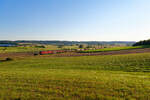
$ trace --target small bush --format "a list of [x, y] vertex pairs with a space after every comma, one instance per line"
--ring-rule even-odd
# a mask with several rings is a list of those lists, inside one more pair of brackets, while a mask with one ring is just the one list
[[6, 61], [12, 61], [14, 59], [10, 58], [6, 58]]
[[37, 48], [47, 48], [43, 45], [41, 46], [34, 46]]
[[36, 53], [34, 53], [34, 56], [39, 55]]

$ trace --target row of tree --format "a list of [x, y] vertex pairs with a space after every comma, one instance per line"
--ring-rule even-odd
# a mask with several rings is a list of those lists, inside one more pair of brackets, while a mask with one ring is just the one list
[[145, 40], [137, 42], [134, 44], [133, 45], [133, 46], [137, 46], [146, 45], [150, 45], [150, 38], [149, 40]]

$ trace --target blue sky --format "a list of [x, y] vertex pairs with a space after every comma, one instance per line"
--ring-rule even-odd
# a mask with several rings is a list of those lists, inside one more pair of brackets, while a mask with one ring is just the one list
[[136, 41], [140, 40], [149, 39], [150, 37], [150, 0], [0, 0], [0, 40], [63, 40], [94, 41]]

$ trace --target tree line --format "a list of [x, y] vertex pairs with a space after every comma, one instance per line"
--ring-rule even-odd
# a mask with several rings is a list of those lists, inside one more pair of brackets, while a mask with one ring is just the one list
[[137, 46], [146, 45], [150, 45], [150, 38], [149, 40], [145, 40], [137, 42], [134, 44], [133, 45], [133, 46]]
[[120, 44], [125, 45], [123, 44], [128, 45], [132, 45], [136, 42], [132, 41], [58, 41], [60, 40], [52, 41], [46, 41], [42, 40], [44, 41], [40, 40], [17, 40], [15, 41], [3, 40], [4, 41], [0, 40], [0, 44], [15, 44], [24, 43], [39, 44], [43, 44], [58, 45], [74, 45], [78, 44], [79, 45], [83, 44], [90, 45], [105, 45], [103, 44], [116, 45]]

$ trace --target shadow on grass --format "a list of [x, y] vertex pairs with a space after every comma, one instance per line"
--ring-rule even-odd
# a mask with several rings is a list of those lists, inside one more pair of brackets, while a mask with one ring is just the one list
[[12, 61], [14, 59], [10, 58], [7, 58], [3, 60], [0, 60], [0, 62]]
[[140, 47], [145, 48], [150, 48], [150, 45], [143, 45]]

